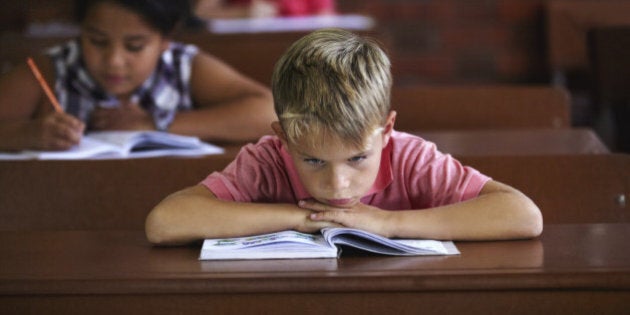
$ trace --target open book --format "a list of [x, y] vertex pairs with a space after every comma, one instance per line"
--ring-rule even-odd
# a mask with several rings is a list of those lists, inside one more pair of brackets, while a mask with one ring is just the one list
[[90, 132], [83, 137], [79, 145], [65, 151], [25, 151], [17, 153], [0, 153], [0, 160], [19, 159], [91, 159], [114, 158], [132, 158], [166, 156], [197, 156], [223, 153], [223, 149], [217, 146], [203, 142], [198, 138], [157, 131], [102, 131], [100, 132]]
[[385, 255], [407, 256], [428, 255], [455, 255], [460, 253], [452, 241], [446, 241], [411, 239], [391, 239], [361, 230], [349, 228], [324, 228], [320, 234], [308, 234], [290, 230], [267, 234], [247, 237], [219, 239], [208, 239], [204, 240], [199, 258], [201, 260], [225, 260], [258, 259], [311, 258], [337, 258], [341, 253], [341, 247], [347, 246], [360, 250]]

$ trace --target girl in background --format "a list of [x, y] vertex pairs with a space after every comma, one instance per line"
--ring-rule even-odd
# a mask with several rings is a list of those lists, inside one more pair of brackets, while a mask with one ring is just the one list
[[81, 27], [80, 37], [47, 50], [44, 55], [33, 57], [51, 86], [65, 111], [55, 112], [25, 62], [0, 79], [0, 151], [13, 151], [29, 149], [44, 150], [65, 150], [78, 143], [86, 130], [158, 130], [193, 136], [212, 141], [248, 141], [270, 132], [270, 124], [274, 117], [271, 93], [267, 88], [247, 77], [211, 55], [199, 50], [196, 46], [173, 42], [170, 37], [176, 28], [188, 14], [190, 9], [187, 1], [155, 0], [79, 0], [76, 4], [76, 14]]

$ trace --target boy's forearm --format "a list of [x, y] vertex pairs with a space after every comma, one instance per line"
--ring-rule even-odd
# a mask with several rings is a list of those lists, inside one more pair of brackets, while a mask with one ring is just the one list
[[169, 196], [151, 211], [146, 222], [146, 232], [148, 240], [154, 244], [171, 245], [183, 244], [206, 238], [232, 237], [265, 233], [269, 232], [296, 228], [309, 214], [295, 205], [278, 204], [239, 203], [235, 202], [218, 200], [203, 186], [198, 185], [184, 190]]
[[536, 205], [525, 196], [518, 192], [498, 192], [481, 196], [467, 201], [436, 208], [421, 210], [399, 211], [393, 218], [390, 235], [394, 237], [409, 238], [420, 238], [454, 240], [500, 240], [530, 238], [538, 236], [542, 231], [542, 217]]

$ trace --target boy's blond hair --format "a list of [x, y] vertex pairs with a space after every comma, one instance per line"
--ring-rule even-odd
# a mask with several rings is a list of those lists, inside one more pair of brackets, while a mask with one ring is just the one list
[[389, 58], [374, 40], [356, 35], [350, 32], [339, 29], [322, 29], [313, 32], [298, 40], [290, 47], [276, 64], [272, 78], [272, 88], [275, 110], [288, 141], [292, 143], [300, 142], [315, 147], [333, 139], [355, 147], [361, 147], [366, 137], [384, 124], [390, 109], [390, 92], [392, 83]]

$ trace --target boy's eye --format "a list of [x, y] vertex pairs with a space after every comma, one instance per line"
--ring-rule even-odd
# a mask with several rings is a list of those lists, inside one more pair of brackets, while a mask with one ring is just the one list
[[365, 155], [359, 155], [361, 156], [356, 156], [349, 159], [348, 161], [351, 162], [355, 163], [358, 162], [365, 160], [368, 157]]
[[315, 166], [320, 166], [324, 164], [324, 161], [314, 158], [307, 158], [303, 161], [310, 165]]

